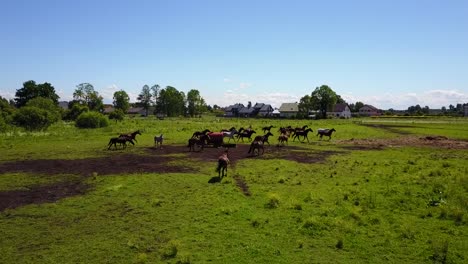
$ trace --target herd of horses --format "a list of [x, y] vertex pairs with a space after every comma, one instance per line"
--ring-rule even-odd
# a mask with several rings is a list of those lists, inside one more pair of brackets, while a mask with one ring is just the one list
[[[223, 129], [219, 132], [213, 132], [208, 129], [194, 132], [188, 140], [188, 145], [189, 151], [201, 151], [205, 146], [212, 145], [216, 147], [225, 146], [226, 150], [218, 159], [218, 165], [216, 169], [220, 178], [227, 175], [227, 168], [229, 163], [228, 150], [228, 146], [235, 146], [235, 144], [223, 144], [225, 137], [228, 143], [232, 140], [236, 142], [247, 140], [251, 143], [248, 153], [254, 156], [263, 155], [265, 143], [270, 145], [269, 138], [275, 135], [271, 131], [274, 126], [262, 127], [263, 135], [257, 135], [252, 139], [253, 134], [257, 132], [250, 127], [246, 128], [241, 127], [238, 131], [234, 126], [229, 129]], [[308, 134], [314, 131], [306, 125], [294, 128], [290, 126], [278, 128], [278, 147], [288, 144], [289, 139], [296, 140], [303, 142], [306, 140], [309, 142]], [[127, 146], [127, 142], [133, 145], [137, 142], [136, 136], [141, 134], [141, 130], [137, 130], [131, 133], [123, 133], [116, 137], [111, 138], [107, 146], [109, 151], [113, 145], [116, 150], [118, 143], [124, 150]], [[316, 135], [320, 137], [326, 136], [330, 140], [333, 133], [337, 131], [333, 128], [329, 129], [319, 128]], [[154, 137], [154, 146], [157, 148], [162, 148], [163, 140], [163, 134]]]

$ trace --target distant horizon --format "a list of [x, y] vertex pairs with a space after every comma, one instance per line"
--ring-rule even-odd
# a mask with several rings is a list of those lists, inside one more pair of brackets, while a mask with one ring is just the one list
[[349, 103], [361, 102], [383, 109], [406, 109], [417, 104], [435, 109], [468, 102], [468, 15], [468, 1], [374, 1], [368, 0], [346, 1], [324, 1], [295, 0], [287, 2], [259, 0], [253, 1], [241, 0], [233, 2], [208, 0], [184, 1], [141, 0], [136, 3], [125, 1], [47, 1], [19, 0], [2, 3], [0, 55], [0, 95], [11, 100], [24, 81], [50, 82], [62, 100], [71, 100], [73, 92], [80, 83], [91, 83], [107, 103], [112, 101], [113, 92], [123, 89], [134, 102], [144, 85], [173, 86], [184, 93], [196, 88], [209, 105], [227, 106], [239, 102], [264, 102], [278, 108], [282, 102], [299, 102], [300, 98], [322, 85], [327, 85]]
[[[262, 101], [250, 100], [245, 97], [245, 101], [237, 101], [223, 105], [218, 103], [209, 103], [201, 91], [200, 94], [210, 106], [217, 105], [222, 108], [239, 103], [244, 104], [245, 107], [249, 101], [254, 105], [257, 103], [263, 103], [272, 105], [273, 108], [279, 108], [282, 103], [299, 103], [301, 97], [307, 95], [297, 96], [293, 96], [285, 94], [281, 95], [279, 94], [272, 104], [271, 101]], [[357, 102], [361, 102], [367, 105], [371, 105], [381, 110], [386, 110], [391, 109], [405, 111], [411, 106], [415, 106], [419, 104], [422, 107], [428, 106], [431, 109], [440, 109], [444, 107], [448, 108], [450, 104], [454, 106], [458, 104], [464, 104], [468, 103], [468, 98], [464, 101], [449, 103], [446, 105], [441, 105], [438, 107], [432, 107], [429, 105], [422, 103], [411, 104], [404, 108], [397, 108], [393, 107], [383, 108], [378, 105], [359, 100], [350, 102], [347, 100], [348, 96], [339, 94], [344, 99], [348, 105], [353, 104]], [[434, 90], [426, 93], [426, 95], [430, 95], [436, 98], [440, 96], [448, 98], [463, 98], [468, 95], [455, 91]], [[113, 104], [113, 92], [121, 90], [113, 86], [112, 94], [108, 92], [103, 94], [95, 86], [95, 90], [103, 97], [104, 104]], [[54, 84], [48, 81], [43, 81], [50, 83], [55, 89], [56, 93], [60, 96], [59, 101], [64, 101], [68, 102], [73, 100], [73, 95], [63, 96], [62, 92], [58, 92]], [[138, 94], [130, 93], [126, 91], [130, 97], [130, 103], [133, 104], [138, 103], [137, 98]], [[0, 96], [1, 96], [9, 100], [14, 98], [14, 94], [6, 94], [5, 96], [0, 92]], [[407, 94], [408, 98], [418, 98], [418, 96], [414, 94]], [[281, 101], [281, 97], [292, 99], [288, 101]], [[185, 93], [189, 92], [181, 90], [174, 86], [169, 85]], [[39, 84], [44, 82], [35, 82]], [[21, 85], [18, 89], [22, 88], [22, 83]], [[297, 97], [297, 101], [293, 99]], [[162, 89], [166, 87], [161, 87]], [[310, 95], [312, 91], [308, 94]]]

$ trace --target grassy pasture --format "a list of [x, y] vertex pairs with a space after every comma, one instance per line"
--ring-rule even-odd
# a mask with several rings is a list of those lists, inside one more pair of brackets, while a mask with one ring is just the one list
[[[263, 157], [238, 159], [221, 183], [207, 183], [215, 174], [216, 150], [212, 161], [189, 158], [186, 150], [170, 155], [172, 165], [193, 168], [189, 173], [118, 173], [107, 175], [95, 173], [83, 175], [75, 167], [65, 174], [0, 172], [0, 194], [67, 182], [79, 181], [89, 186], [85, 193], [47, 203], [31, 204], [0, 212], [0, 263], [292, 263], [466, 263], [468, 259], [468, 149], [405, 144], [373, 147], [352, 145], [350, 140], [391, 140], [396, 143], [399, 138], [436, 135], [458, 140], [468, 141], [468, 119], [403, 120], [393, 119], [307, 120], [229, 119], [206, 117], [198, 119], [177, 118], [161, 120], [131, 119], [101, 129], [85, 130], [77, 129], [71, 124], [57, 124], [44, 133], [23, 133], [19, 131], [0, 135], [0, 165], [15, 162], [35, 160], [86, 160], [94, 158], [109, 158], [125, 154], [152, 155], [146, 148], [153, 146], [153, 136], [163, 133], [166, 145], [184, 145], [194, 131], [208, 128], [216, 131], [222, 128], [251, 126], [259, 135], [263, 126], [308, 126], [315, 130], [322, 127], [335, 128], [337, 132], [330, 141], [319, 141], [314, 132], [309, 135], [310, 143], [289, 142], [289, 146], [298, 148], [289, 153], [310, 157], [309, 161], [301, 162], [283, 158], [275, 146], [277, 133], [275, 128], [270, 150]], [[143, 131], [136, 146], [109, 152], [106, 145], [110, 137], [138, 129]], [[248, 186], [249, 195], [245, 195], [239, 188], [239, 181]]]

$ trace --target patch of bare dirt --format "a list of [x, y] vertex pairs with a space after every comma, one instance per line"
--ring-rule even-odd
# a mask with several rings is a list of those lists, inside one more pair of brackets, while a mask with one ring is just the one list
[[375, 128], [383, 129], [389, 132], [398, 134], [403, 135], [408, 135], [412, 133], [410, 132], [401, 130], [398, 128], [415, 127], [413, 126], [398, 125], [392, 124], [362, 124], [360, 125], [365, 126]]
[[192, 171], [195, 169], [182, 166], [169, 165], [168, 162], [173, 161], [174, 158], [157, 155], [118, 154], [105, 157], [69, 160], [59, 159], [28, 160], [24, 160], [2, 163], [0, 165], [0, 171], [5, 172], [21, 172], [52, 175], [57, 174], [74, 174], [86, 176], [96, 173], [99, 175], [122, 174], [139, 173], [171, 173]]
[[62, 198], [67, 197], [84, 194], [91, 186], [84, 184], [80, 182], [65, 182], [51, 185], [42, 186], [38, 186], [32, 187], [26, 190], [17, 190], [0, 192], [0, 212], [10, 207], [10, 209], [30, 204], [38, 204], [48, 202], [54, 202]]
[[355, 139], [335, 141], [339, 144], [344, 144], [348, 146], [343, 146], [343, 148], [358, 150], [375, 149], [382, 149], [386, 147], [401, 147], [406, 146], [425, 147], [429, 147], [449, 149], [468, 149], [468, 141], [452, 139], [450, 139], [444, 136], [426, 136], [422, 137], [410, 136], [400, 136], [400, 137], [389, 139]]
[[234, 177], [236, 184], [240, 189], [245, 196], [251, 196], [251, 194], [249, 190], [249, 188], [247, 184], [243, 178], [239, 176], [235, 176], [237, 177]]
[[[186, 146], [165, 145], [161, 148], [147, 148], [144, 155], [109, 152], [109, 156], [105, 157], [69, 160], [61, 159], [22, 160], [11, 162], [0, 163], [0, 171], [4, 173], [25, 172], [25, 173], [50, 175], [71, 174], [81, 175], [83, 180], [93, 175], [103, 175], [145, 173], [173, 173], [196, 172], [198, 168], [180, 165], [184, 163], [174, 161], [189, 159], [194, 159], [213, 164], [213, 172], [218, 158], [226, 149], [209, 147], [199, 152], [190, 152]], [[20, 190], [0, 192], [0, 211], [29, 204], [37, 204], [47, 202], [53, 202], [66, 197], [83, 194], [90, 188], [82, 182], [62, 182], [43, 186], [33, 186], [26, 190]], [[228, 148], [228, 155], [231, 162], [229, 174], [239, 160], [248, 158], [257, 159], [285, 159], [305, 163], [321, 162], [336, 152], [313, 152], [305, 148], [284, 146], [280, 147], [274, 146], [266, 146], [264, 154], [259, 156], [253, 156], [247, 152], [250, 146], [246, 144], [238, 144], [236, 148]], [[236, 177], [236, 183], [246, 196], [250, 195], [247, 183], [241, 178]]]

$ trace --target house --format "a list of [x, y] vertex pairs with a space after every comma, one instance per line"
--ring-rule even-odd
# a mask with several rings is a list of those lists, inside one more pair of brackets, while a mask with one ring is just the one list
[[381, 114], [380, 110], [373, 106], [369, 105], [365, 105], [359, 109], [359, 115], [364, 116], [377, 116], [381, 115]]
[[112, 104], [104, 104], [104, 108], [103, 113], [105, 114], [109, 114], [114, 111], [115, 111], [115, 109]]
[[257, 112], [255, 108], [253, 107], [247, 108], [249, 107], [244, 107], [240, 109], [238, 113], [240, 117], [251, 117], [255, 116]]
[[[131, 108], [127, 110], [127, 114], [134, 115], [139, 115], [146, 116], [146, 110], [142, 107], [131, 107]], [[150, 111], [147, 112], [150, 113]]]
[[295, 117], [298, 113], [299, 112], [298, 103], [284, 103], [279, 107], [280, 117]]
[[229, 106], [224, 109], [226, 118], [227, 117], [238, 117], [240, 109], [244, 108], [244, 105], [239, 103], [237, 104], [236, 104]]
[[255, 109], [256, 113], [256, 115], [258, 115], [262, 117], [267, 117], [271, 116], [274, 110], [272, 106], [268, 104], [260, 103], [256, 103], [253, 108]]
[[336, 104], [334, 107], [333, 112], [327, 112], [327, 116], [335, 117], [340, 118], [351, 118], [351, 111], [349, 107], [346, 103], [339, 103], [341, 104]]
[[68, 110], [69, 102], [65, 101], [59, 101], [58, 103], [59, 107], [60, 107], [65, 110]]
[[280, 117], [280, 113], [278, 109], [274, 109], [272, 113], [271, 112], [271, 116], [276, 117]]

